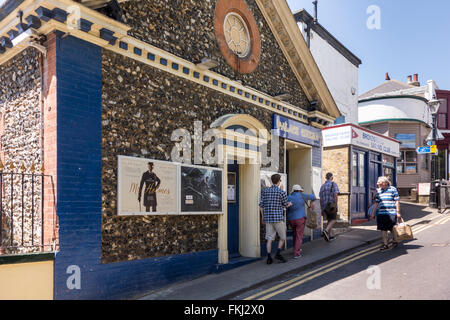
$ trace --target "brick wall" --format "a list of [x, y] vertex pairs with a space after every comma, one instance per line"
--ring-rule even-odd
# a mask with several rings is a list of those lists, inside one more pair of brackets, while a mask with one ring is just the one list
[[50, 176], [44, 180], [44, 237], [45, 243], [58, 243], [57, 217], [56, 211], [57, 169], [57, 138], [56, 134], [57, 124], [57, 99], [56, 56], [56, 38], [55, 34], [49, 34], [45, 44], [47, 51], [47, 57], [44, 61], [43, 67], [43, 90], [42, 95], [44, 126], [44, 174]]
[[[324, 148], [322, 154], [322, 175], [323, 173], [322, 181], [325, 181], [325, 177], [328, 172], [333, 172], [334, 180], [338, 185], [340, 193], [350, 193], [350, 171], [349, 167], [350, 163], [349, 148], [347, 145], [346, 147]], [[350, 195], [340, 195], [338, 199], [338, 206], [340, 219], [348, 220], [350, 209]]]

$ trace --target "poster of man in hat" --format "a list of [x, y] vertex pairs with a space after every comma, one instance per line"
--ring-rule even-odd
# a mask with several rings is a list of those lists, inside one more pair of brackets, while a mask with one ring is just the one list
[[118, 161], [118, 215], [125, 215], [156, 214], [177, 214], [177, 165], [170, 162], [135, 157], [119, 156]]

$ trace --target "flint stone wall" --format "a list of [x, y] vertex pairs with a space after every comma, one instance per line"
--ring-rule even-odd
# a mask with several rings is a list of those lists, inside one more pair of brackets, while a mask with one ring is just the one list
[[[23, 164], [26, 169], [25, 173], [30, 173], [30, 168], [33, 163], [38, 174], [41, 167], [40, 116], [40, 102], [41, 84], [39, 68], [39, 53], [34, 48], [29, 48], [0, 67], [0, 112], [3, 118], [0, 147], [1, 160], [5, 166], [3, 172], [11, 172], [9, 166], [12, 162], [15, 168], [13, 172], [21, 172], [20, 168]], [[21, 176], [14, 176], [13, 188], [11, 188], [11, 175], [5, 174], [3, 178], [2, 201], [2, 237], [0, 246], [11, 246], [11, 209], [13, 213], [13, 246], [22, 246], [22, 181]], [[35, 176], [34, 193], [34, 229], [32, 230], [31, 210], [32, 202], [32, 196], [31, 177], [25, 177], [24, 198], [24, 246], [31, 245], [32, 236], [35, 244], [40, 242], [40, 205], [41, 181]], [[34, 249], [3, 249], [3, 253], [28, 252]], [[13, 192], [13, 204], [11, 204], [11, 192]]]
[[[174, 130], [184, 128], [194, 135], [194, 121], [202, 121], [203, 132], [209, 129], [212, 122], [224, 115], [242, 112], [251, 115], [263, 123], [266, 128], [270, 129], [272, 125], [272, 113], [261, 108], [167, 73], [120, 55], [104, 50], [102, 60], [103, 87], [102, 92], [102, 229], [102, 262], [106, 263], [150, 257], [156, 257], [200, 251], [217, 249], [218, 219], [216, 215], [156, 216], [140, 216], [126, 217], [117, 215], [117, 155], [135, 156], [167, 161], [172, 160], [170, 155], [175, 143], [171, 141], [171, 135]], [[280, 172], [284, 172], [284, 164], [283, 152], [284, 140], [280, 138]]]
[[194, 63], [198, 63], [206, 56], [219, 62], [219, 66], [210, 70], [235, 80], [240, 81], [244, 84], [273, 96], [283, 93], [289, 93], [291, 97], [288, 102], [300, 108], [306, 108], [309, 104], [307, 99], [266, 21], [254, 0], [245, 1], [254, 15], [259, 31], [261, 39], [261, 55], [259, 64], [255, 71], [249, 74], [240, 74], [234, 71], [224, 58], [219, 47], [214, 29], [214, 13], [217, 0], [138, 0], [121, 3], [123, 21], [133, 28], [129, 31], [129, 35]]

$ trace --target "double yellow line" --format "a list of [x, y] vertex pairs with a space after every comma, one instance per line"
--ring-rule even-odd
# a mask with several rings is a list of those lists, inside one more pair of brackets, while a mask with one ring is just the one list
[[[278, 295], [322, 275], [337, 269], [347, 264], [379, 251], [379, 243], [366, 249], [332, 262], [324, 266], [320, 267], [300, 276], [294, 278], [246, 298], [243, 300], [255, 300], [253, 299], [264, 300], [269, 299], [274, 296]], [[446, 217], [436, 217], [439, 218], [436, 222], [430, 225], [420, 226], [416, 228], [412, 228], [414, 235], [423, 231], [437, 224], [443, 224], [450, 221], [450, 216]]]
[[448, 216], [440, 217], [442, 216], [438, 216], [432, 219], [432, 220], [436, 219], [437, 221], [422, 226], [416, 227], [418, 228], [413, 228], [413, 233], [415, 234], [419, 233], [436, 225], [442, 225], [449, 221], [450, 221], [450, 216]]

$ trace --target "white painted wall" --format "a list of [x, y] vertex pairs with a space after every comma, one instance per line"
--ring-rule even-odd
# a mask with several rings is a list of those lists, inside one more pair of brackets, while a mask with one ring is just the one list
[[407, 97], [403, 98], [391, 98], [387, 97], [383, 99], [373, 100], [359, 103], [359, 122], [363, 124], [367, 122], [387, 120], [398, 119], [406, 119], [417, 120], [431, 125], [431, 116], [429, 108], [426, 102], [421, 100]]
[[[344, 116], [347, 123], [358, 124], [358, 68], [324, 40], [318, 34], [311, 30], [310, 50], [329, 89], [339, 109]], [[299, 22], [298, 25], [306, 41], [306, 34], [305, 30], [306, 24]], [[355, 94], [352, 96], [352, 87], [355, 88]]]

